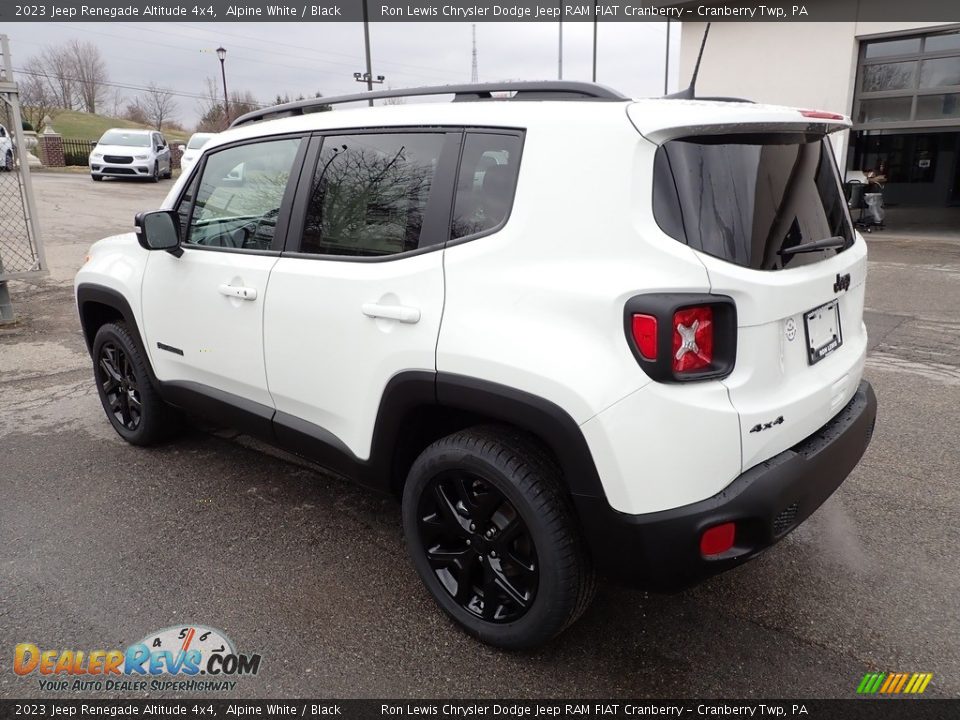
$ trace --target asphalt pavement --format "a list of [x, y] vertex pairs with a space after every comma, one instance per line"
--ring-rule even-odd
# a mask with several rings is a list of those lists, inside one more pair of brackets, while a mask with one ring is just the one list
[[659, 597], [603, 583], [592, 609], [573, 627], [538, 652], [505, 652], [485, 647], [459, 632], [436, 608], [407, 562], [396, 503], [227, 430], [194, 427], [175, 443], [155, 449], [133, 448], [119, 439], [102, 415], [73, 303], [71, 280], [89, 245], [101, 236], [130, 230], [135, 211], [157, 207], [171, 183], [92, 182], [84, 175], [36, 174], [34, 181], [52, 275], [36, 284], [11, 283], [18, 324], [0, 329], [0, 697], [43, 697], [35, 676], [20, 678], [11, 669], [15, 644], [26, 642], [58, 649], [121, 649], [154, 630], [193, 622], [222, 629], [242, 652], [262, 654], [260, 673], [240, 680], [231, 697], [767, 697], [852, 697], [865, 671], [933, 672], [928, 696], [960, 696], [960, 563], [957, 540], [960, 511], [960, 239], [914, 240], [883, 233], [871, 238], [866, 319], [871, 338], [866, 374], [878, 393], [880, 412], [874, 441], [850, 479], [806, 524], [753, 562], [681, 594]]

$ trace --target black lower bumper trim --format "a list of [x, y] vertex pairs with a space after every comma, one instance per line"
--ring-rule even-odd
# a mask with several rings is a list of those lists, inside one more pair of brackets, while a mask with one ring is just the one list
[[[653, 590], [670, 591], [682, 589], [710, 576], [735, 567], [777, 542], [811, 515], [839, 487], [860, 460], [871, 439], [878, 407], [872, 387], [864, 380], [847, 406], [821, 429], [797, 445], [746, 471], [717, 495], [688, 506], [642, 515], [630, 515], [615, 511], [604, 498], [573, 496], [598, 571], [609, 577]], [[703, 530], [726, 521], [737, 523], [733, 549], [708, 560], [700, 555], [699, 542]]]

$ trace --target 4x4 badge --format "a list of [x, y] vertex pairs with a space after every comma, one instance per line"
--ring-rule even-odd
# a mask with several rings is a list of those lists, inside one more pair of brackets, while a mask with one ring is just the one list
[[775, 426], [784, 423], [784, 416], [778, 416], [774, 421], [768, 422], [760, 424], [759, 423], [752, 427], [749, 432], [754, 433], [759, 432], [770, 429]]
[[851, 278], [849, 273], [842, 275], [838, 273], [836, 276], [836, 281], [833, 287], [835, 293], [848, 290], [850, 286]]

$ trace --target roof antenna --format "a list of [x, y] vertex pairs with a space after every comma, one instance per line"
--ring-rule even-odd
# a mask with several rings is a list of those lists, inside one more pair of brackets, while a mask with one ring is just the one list
[[703, 35], [700, 48], [689, 86], [683, 90], [665, 96], [665, 97], [675, 99], [693, 99], [696, 97], [695, 92], [695, 88], [704, 51], [710, 29], [712, 23], [708, 21]]

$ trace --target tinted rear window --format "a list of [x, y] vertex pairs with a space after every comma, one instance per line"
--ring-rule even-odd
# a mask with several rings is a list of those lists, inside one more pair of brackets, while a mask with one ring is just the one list
[[[820, 261], [850, 246], [853, 240], [846, 204], [828, 142], [820, 137], [779, 134], [736, 136], [705, 136], [669, 141], [659, 148], [655, 157], [654, 212], [658, 223], [665, 233], [697, 250], [742, 266], [760, 270], [775, 270]], [[835, 236], [845, 238], [842, 248], [782, 255], [780, 250]]]

